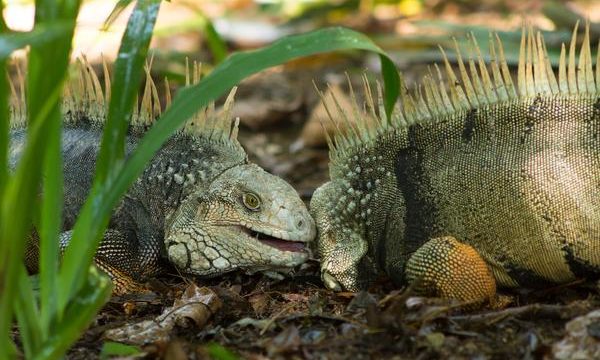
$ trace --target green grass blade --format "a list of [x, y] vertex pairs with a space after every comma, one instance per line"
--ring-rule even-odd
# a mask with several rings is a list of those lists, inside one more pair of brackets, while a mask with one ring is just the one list
[[[2, 54], [7, 55], [14, 49], [28, 42], [31, 46], [29, 67], [27, 105], [29, 120], [27, 145], [23, 151], [19, 164], [14, 174], [6, 183], [0, 206], [0, 218], [3, 222], [0, 228], [0, 305], [0, 339], [5, 339], [4, 335], [11, 322], [11, 312], [15, 299], [26, 236], [32, 224], [32, 219], [38, 210], [36, 202], [43, 171], [42, 160], [46, 151], [47, 120], [60, 121], [59, 103], [62, 80], [65, 75], [79, 1], [65, 1], [59, 4], [51, 1], [39, 1], [36, 10], [36, 22], [34, 31], [27, 33], [14, 33], [6, 36], [0, 44]], [[55, 210], [53, 216], [59, 216]]]
[[[30, 49], [27, 83], [27, 107], [29, 119], [28, 132], [33, 140], [32, 132], [41, 131], [44, 137], [37, 138], [43, 150], [35, 153], [37, 160], [43, 159], [42, 171], [44, 175], [42, 185], [43, 193], [39, 225], [40, 245], [40, 264], [39, 269], [41, 316], [40, 321], [45, 340], [50, 334], [52, 322], [60, 319], [63, 308], [57, 308], [57, 294], [61, 293], [57, 286], [58, 252], [58, 237], [62, 224], [62, 212], [55, 209], [62, 209], [63, 199], [62, 188], [63, 186], [60, 131], [61, 133], [62, 113], [60, 107], [60, 99], [69, 64], [71, 44], [80, 3], [76, 0], [50, 1], [41, 1], [36, 2], [35, 28], [51, 26], [55, 24], [66, 24], [67, 32], [55, 41], [34, 46]], [[39, 125], [35, 120], [45, 105], [49, 107], [48, 113], [41, 117]], [[51, 69], [47, 64], [52, 64]]]
[[133, 0], [119, 0], [115, 5], [112, 10], [108, 17], [106, 18], [102, 27], [102, 29], [106, 31], [119, 16], [125, 9], [129, 4], [133, 2]]
[[[2, 194], [8, 177], [8, 143], [9, 119], [8, 96], [8, 81], [6, 71], [7, 62], [5, 58], [0, 61], [0, 198], [2, 198]], [[0, 37], [5, 36], [8, 30], [4, 20], [3, 11], [3, 3], [0, 2]], [[0, 228], [2, 225], [2, 221], [0, 218]]]
[[42, 342], [43, 336], [39, 321], [38, 321], [40, 314], [36, 302], [36, 298], [31, 287], [31, 283], [24, 267], [21, 267], [19, 273], [18, 296], [14, 304], [15, 313], [18, 321], [20, 334], [25, 352], [26, 358], [31, 358], [38, 350]]
[[[4, 342], [7, 338], [10, 324], [12, 306], [7, 305], [11, 303], [16, 290], [17, 278], [17, 267], [20, 262], [22, 251], [22, 242], [16, 239], [23, 239], [28, 229], [32, 213], [34, 197], [29, 195], [34, 193], [41, 174], [36, 171], [29, 173], [22, 171], [20, 177], [10, 182], [6, 171], [8, 138], [7, 130], [9, 118], [7, 105], [8, 92], [6, 84], [6, 78], [5, 67], [2, 65], [0, 79], [0, 117], [2, 118], [0, 126], [1, 151], [0, 160], [0, 221], [0, 350], [0, 354], [11, 346]], [[0, 36], [0, 60], [4, 66], [7, 58], [13, 50], [29, 45], [35, 46], [54, 41], [67, 34], [67, 27], [62, 23], [51, 26], [39, 28], [27, 33], [6, 33], [6, 28], [2, 19], [3, 32]], [[39, 160], [32, 156], [34, 152], [42, 153], [40, 146], [37, 150], [29, 150], [30, 168], [39, 167]], [[21, 198], [19, 194], [26, 195]]]
[[28, 144], [25, 149], [15, 172], [6, 185], [0, 205], [0, 217], [3, 221], [3, 225], [0, 229], [0, 280], [0, 325], [0, 340], [7, 334], [10, 326], [12, 306], [19, 277], [19, 269], [22, 264], [23, 251], [26, 237], [32, 223], [33, 216], [37, 206], [36, 201], [42, 172], [39, 159], [43, 157], [46, 136], [43, 118], [47, 118], [60, 96], [60, 88], [57, 84], [55, 89], [46, 95], [46, 100], [28, 129]]
[[[161, 118], [146, 134], [128, 161], [126, 170], [122, 171], [112, 184], [114, 193], [125, 191], [143, 169], [144, 166], [174, 131], [196, 112], [213, 100], [224, 94], [228, 90], [246, 77], [267, 68], [280, 64], [298, 57], [337, 50], [356, 49], [368, 50], [381, 54], [382, 66], [384, 70], [384, 80], [386, 111], [390, 114], [399, 93], [400, 80], [394, 64], [381, 49], [363, 34], [344, 28], [329, 28], [304, 34], [284, 38], [267, 47], [257, 50], [234, 54], [217, 67], [214, 71], [197, 84], [181, 90], [174, 99], [170, 108], [165, 112]], [[122, 193], [108, 200], [116, 202]]]
[[[8, 176], [8, 163], [9, 119], [8, 96], [8, 81], [6, 71], [7, 60], [4, 58], [0, 60], [0, 199], [4, 198]], [[0, 306], [8, 308], [3, 311], [0, 309], [0, 358], [8, 358], [14, 356], [14, 347], [9, 337], [9, 333], [12, 320], [12, 314], [5, 301], [9, 299], [5, 299], [4, 296], [0, 295]], [[8, 284], [6, 282], [7, 271], [6, 260], [0, 255], [0, 289], [0, 294], [4, 293]], [[0, 1], [0, 36], [6, 36], [7, 29], [3, 14], [4, 4]], [[8, 219], [3, 218], [1, 209], [2, 201], [0, 200], [0, 236], [4, 235], [2, 230], [7, 226]], [[0, 254], [7, 254], [9, 250], [9, 246], [8, 241], [0, 238]]]
[[214, 60], [214, 63], [217, 64], [221, 63], [227, 56], [227, 47], [225, 42], [216, 30], [211, 20], [203, 14], [201, 14], [204, 19], [204, 24], [203, 28], [205, 37]]
[[105, 125], [99, 157], [97, 162], [95, 184], [104, 181], [111, 169], [110, 165], [122, 159], [124, 155], [124, 142], [135, 99], [142, 79], [144, 62], [146, 61], [148, 49], [160, 6], [160, 0], [139, 0], [129, 19], [127, 27], [122, 39], [115, 67], [107, 120]]
[[122, 357], [141, 354], [141, 350], [135, 346], [123, 344], [115, 342], [105, 342], [103, 345], [99, 356], [100, 360], [107, 360], [113, 357], [118, 356]]
[[51, 24], [37, 27], [31, 31], [27, 32], [5, 32], [0, 35], [0, 58], [6, 59], [16, 50], [24, 47], [28, 45], [37, 46], [52, 42], [64, 37], [68, 32], [69, 25], [63, 21]]
[[[393, 64], [383, 51], [364, 35], [346, 28], [330, 28], [285, 38], [261, 49], [232, 55], [207, 76], [198, 84], [180, 91], [169, 108], [162, 117], [149, 131], [129, 158], [125, 167], [120, 166], [117, 177], [109, 177], [103, 186], [94, 189], [92, 197], [88, 198], [80, 213], [80, 217], [74, 230], [78, 237], [86, 239], [96, 239], [102, 235], [112, 209], [117, 203], [131, 184], [143, 170], [145, 165], [173, 132], [189, 118], [212, 100], [216, 99], [247, 76], [272, 66], [277, 65], [298, 57], [336, 50], [357, 49], [369, 50], [380, 54], [387, 76], [384, 80], [387, 108], [391, 109], [398, 95], [399, 85], [399, 77], [397, 71], [391, 71]], [[66, 250], [78, 255], [65, 259], [62, 267], [66, 269], [61, 288], [73, 288], [77, 281], [77, 270], [89, 266], [88, 257], [94, 250], [98, 243], [86, 242], [79, 242]]]
[[[101, 149], [97, 163], [96, 174], [93, 189], [110, 177], [110, 172], [118, 168], [124, 152], [124, 141], [133, 106], [139, 87], [143, 72], [143, 67], [160, 4], [160, 0], [139, 0], [129, 19], [116, 62], [107, 122], [105, 125]], [[81, 269], [88, 268], [92, 262], [93, 256], [106, 226], [110, 212], [99, 218], [83, 214], [79, 217], [73, 232], [73, 238], [66, 250], [64, 256], [59, 279], [59, 286], [64, 291], [60, 294], [59, 306], [64, 307], [73, 293], [77, 292], [83, 281], [79, 274]], [[92, 195], [86, 203], [95, 204], [99, 198], [93, 198], [96, 191], [92, 190]], [[95, 230], [82, 232], [82, 228]]]
[[61, 215], [57, 210], [63, 208], [63, 181], [61, 145], [61, 130], [60, 113], [52, 115], [56, 118], [48, 124], [48, 137], [44, 161], [43, 200], [41, 210], [41, 218], [39, 232], [41, 240], [40, 245], [40, 261], [39, 265], [40, 287], [40, 305], [42, 310], [40, 320], [45, 339], [51, 327], [51, 320], [56, 316], [56, 295], [58, 291], [57, 282], [57, 277], [59, 266], [59, 251], [58, 240], [62, 225]]
[[84, 278], [84, 283], [79, 292], [75, 294], [65, 310], [63, 317], [60, 322], [55, 325], [58, 331], [50, 336], [38, 353], [33, 359], [37, 360], [48, 359], [57, 359], [63, 356], [70, 346], [78, 339], [89, 324], [95, 317], [97, 313], [110, 297], [112, 289], [112, 283], [108, 277], [92, 267], [87, 273], [80, 272], [79, 276]]

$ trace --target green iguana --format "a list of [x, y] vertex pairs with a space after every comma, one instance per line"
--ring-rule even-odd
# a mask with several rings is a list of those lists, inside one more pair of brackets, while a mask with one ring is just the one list
[[412, 283], [417, 291], [429, 295], [478, 302], [494, 299], [497, 285], [506, 287], [529, 286], [568, 282], [581, 277], [592, 277], [600, 274], [600, 71], [598, 58], [594, 74], [588, 29], [576, 64], [576, 27], [567, 56], [563, 44], [557, 78], [551, 68], [542, 34], [523, 30], [516, 89], [513, 85], [499, 37], [490, 40], [491, 70], [485, 65], [475, 40], [471, 40], [476, 57], [464, 62], [456, 45], [458, 69], [455, 73], [444, 53], [445, 75], [436, 66], [415, 93], [402, 92], [400, 106], [389, 119], [381, 111], [374, 126], [368, 126], [367, 121], [353, 121], [342, 114], [351, 130], [330, 140], [330, 180], [315, 191], [310, 207], [318, 228], [318, 247], [323, 281], [328, 288], [355, 290], [366, 287], [379, 273], [385, 272], [397, 283]]
[[[182, 272], [206, 276], [213, 276], [237, 269], [251, 271], [286, 269], [302, 263], [309, 257], [306, 243], [312, 241], [316, 234], [315, 225], [306, 207], [293, 188], [283, 180], [268, 173], [258, 166], [249, 162], [245, 152], [237, 140], [238, 121], [229, 119], [233, 91], [220, 114], [211, 107], [191, 120], [161, 148], [116, 208], [95, 259], [97, 264], [113, 278], [118, 293], [139, 289], [138, 283], [164, 269], [166, 259]], [[64, 127], [62, 134], [62, 148], [64, 163], [64, 197], [62, 247], [69, 243], [70, 230], [91, 187], [107, 103], [98, 79], [90, 65], [82, 63], [79, 79], [68, 89], [63, 107]], [[156, 90], [147, 70], [147, 81], [140, 110], [135, 110], [126, 143], [126, 155], [133, 150], [141, 135], [161, 110]], [[14, 167], [18, 161], [26, 139], [24, 102], [13, 88], [11, 143], [9, 150], [10, 166]], [[32, 242], [27, 255], [28, 266], [33, 272], [37, 267], [36, 243]]]

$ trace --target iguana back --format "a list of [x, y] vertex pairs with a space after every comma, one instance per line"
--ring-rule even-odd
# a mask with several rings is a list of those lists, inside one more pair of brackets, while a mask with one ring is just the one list
[[[542, 36], [531, 32], [523, 35], [517, 89], [513, 86], [499, 41], [491, 47], [491, 76], [480, 56], [464, 64], [458, 52], [458, 77], [446, 60], [446, 81], [440, 74], [427, 76], [416, 94], [403, 94], [400, 108], [391, 119], [380, 118], [374, 129], [365, 125], [353, 134], [337, 135], [332, 151], [331, 181], [317, 190], [310, 205], [318, 228], [323, 279], [329, 287], [353, 289], [365, 286], [381, 270], [397, 281], [418, 282], [418, 288], [428, 294], [470, 300], [493, 297], [496, 286], [537, 286], [550, 283], [559, 283], [600, 274], [600, 198], [597, 191], [600, 186], [600, 71], [594, 75], [587, 32], [580, 54], [579, 65], [575, 65], [575, 37], [567, 57], [563, 46], [557, 81], [548, 60]], [[494, 45], [500, 46], [498, 56]]]

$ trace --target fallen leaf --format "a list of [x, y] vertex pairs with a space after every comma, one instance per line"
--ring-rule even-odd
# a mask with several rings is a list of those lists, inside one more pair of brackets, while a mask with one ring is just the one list
[[587, 314], [574, 318], [565, 325], [566, 334], [563, 339], [555, 343], [552, 347], [552, 352], [555, 359], [600, 359], [600, 341], [597, 337], [596, 329], [600, 323], [600, 310], [595, 310]]
[[276, 354], [288, 352], [297, 350], [301, 343], [301, 339], [298, 330], [296, 326], [292, 325], [285, 329], [271, 340], [267, 346], [267, 352], [270, 357]]
[[107, 330], [104, 334], [105, 338], [115, 341], [130, 344], [140, 345], [158, 342], [168, 342], [171, 330], [177, 325], [188, 327], [191, 321], [198, 328], [202, 328], [213, 314], [221, 308], [222, 303], [219, 297], [210, 289], [206, 287], [201, 288], [192, 284], [186, 288], [180, 299], [175, 300], [173, 306], [165, 309], [161, 315], [152, 320], [146, 320], [113, 329]]

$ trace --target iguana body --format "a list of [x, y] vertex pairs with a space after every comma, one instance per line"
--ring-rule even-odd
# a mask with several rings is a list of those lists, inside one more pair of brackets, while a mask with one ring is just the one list
[[[117, 286], [117, 292], [123, 292], [135, 287], [130, 281], [139, 282], [161, 271], [167, 259], [181, 272], [210, 276], [237, 269], [252, 271], [289, 268], [304, 262], [308, 255], [304, 245], [315, 237], [315, 226], [304, 204], [289, 184], [249, 162], [244, 151], [236, 139], [237, 125], [228, 118], [228, 111], [218, 115], [213, 109], [209, 109], [190, 121], [183, 130], [172, 137], [159, 151], [116, 208], [96, 257], [97, 264], [111, 275]], [[62, 150], [64, 165], [64, 202], [62, 243], [66, 245], [80, 209], [91, 187], [96, 157], [99, 151], [104, 111], [103, 101], [88, 88], [84, 88], [83, 95], [68, 97], [64, 107], [65, 118], [62, 136]], [[145, 127], [154, 116], [147, 105], [136, 113], [126, 142], [126, 155], [134, 149]], [[24, 146], [26, 132], [17, 122], [11, 132], [10, 163], [14, 167]], [[35, 243], [29, 254], [28, 263], [36, 268]], [[86, 75], [84, 70], [81, 76], [92, 76], [87, 84], [98, 83], [94, 74]], [[146, 93], [144, 99], [149, 105], [150, 94]], [[229, 99], [225, 109], [231, 108]], [[18, 109], [12, 113], [18, 117]]]
[[522, 40], [518, 90], [514, 88], [501, 48], [497, 57], [492, 45], [491, 77], [480, 56], [465, 65], [458, 54], [459, 70], [457, 77], [446, 60], [446, 79], [428, 76], [416, 95], [402, 94], [401, 107], [390, 120], [381, 118], [376, 128], [359, 128], [356, 134], [337, 135], [331, 156], [330, 181], [316, 191], [310, 204], [319, 233], [318, 245], [324, 282], [329, 288], [354, 290], [366, 286], [381, 271], [400, 283], [409, 282], [425, 294], [476, 301], [491, 299], [497, 286], [536, 286], [598, 275], [600, 270], [600, 70], [593, 73], [589, 39], [586, 34], [577, 67], [575, 61], [575, 38], [567, 59], [563, 50], [557, 81], [547, 58], [542, 37], [531, 33]]

